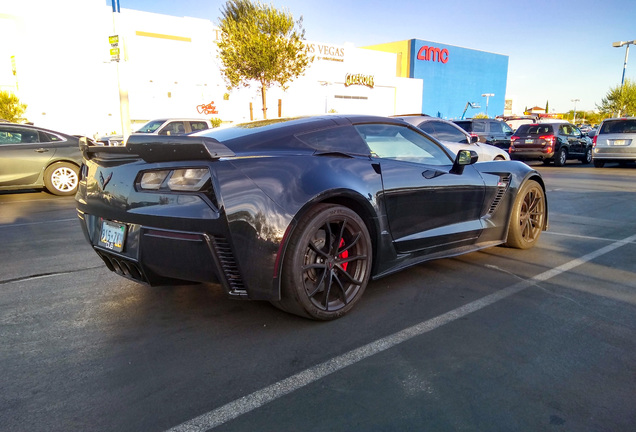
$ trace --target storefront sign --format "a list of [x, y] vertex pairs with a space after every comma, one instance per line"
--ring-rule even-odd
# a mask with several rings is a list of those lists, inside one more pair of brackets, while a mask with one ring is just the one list
[[110, 53], [111, 61], [120, 61], [119, 35], [115, 35], [113, 36], [109, 36], [109, 42], [111, 47], [110, 49]]
[[435, 61], [443, 63], [447, 63], [449, 59], [449, 53], [448, 49], [442, 49], [435, 47], [424, 46], [418, 51], [417, 58], [418, 60]]
[[309, 55], [314, 55], [316, 60], [325, 60], [332, 61], [343, 62], [345, 57], [345, 48], [331, 45], [320, 44], [312, 43], [308, 43], [307, 46]]
[[345, 80], [345, 87], [353, 85], [361, 85], [366, 86], [370, 88], [374, 88], [374, 75], [352, 74], [347, 74]]

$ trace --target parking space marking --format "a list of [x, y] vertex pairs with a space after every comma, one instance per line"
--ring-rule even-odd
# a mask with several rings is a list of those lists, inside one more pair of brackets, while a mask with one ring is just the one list
[[296, 374], [192, 419], [170, 429], [166, 432], [201, 432], [209, 430], [235, 419], [258, 408], [334, 373], [340, 370], [416, 337], [477, 311], [537, 284], [548, 280], [621, 247], [636, 241], [636, 234], [621, 240], [616, 241], [602, 248], [537, 275], [530, 279], [521, 281], [506, 288], [443, 314], [353, 350]]

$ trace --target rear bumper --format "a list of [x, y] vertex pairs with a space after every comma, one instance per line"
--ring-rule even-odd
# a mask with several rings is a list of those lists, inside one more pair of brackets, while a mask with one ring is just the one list
[[247, 293], [231, 249], [226, 237], [223, 233], [213, 234], [201, 231], [181, 231], [131, 223], [126, 223], [126, 236], [123, 250], [119, 253], [99, 245], [99, 240], [103, 218], [85, 213], [78, 209], [78, 214], [84, 234], [89, 242], [108, 268], [122, 276], [151, 286], [184, 284], [189, 282], [220, 283], [230, 297], [247, 297]]
[[630, 147], [619, 147], [613, 146], [611, 147], [595, 147], [593, 150], [593, 159], [611, 161], [611, 160], [622, 161], [636, 161], [636, 148]]
[[556, 153], [552, 152], [545, 152], [539, 149], [526, 150], [522, 149], [515, 149], [509, 153], [512, 160], [518, 160], [522, 161], [527, 160], [543, 160], [552, 159]]

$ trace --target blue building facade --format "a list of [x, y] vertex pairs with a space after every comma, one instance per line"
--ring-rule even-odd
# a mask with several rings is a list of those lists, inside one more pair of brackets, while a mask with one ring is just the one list
[[[422, 113], [449, 119], [457, 119], [461, 117], [468, 102], [480, 104], [481, 108], [476, 109], [469, 107], [464, 115], [467, 118], [479, 113], [487, 113], [490, 118], [503, 114], [504, 109], [508, 67], [508, 56], [422, 40], [412, 39], [409, 44], [409, 77], [423, 79], [423, 92]], [[483, 94], [494, 94], [484, 98]]]

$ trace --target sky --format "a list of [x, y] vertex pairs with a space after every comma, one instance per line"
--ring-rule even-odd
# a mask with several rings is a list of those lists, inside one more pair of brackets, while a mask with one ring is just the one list
[[[551, 112], [594, 110], [610, 88], [621, 84], [626, 47], [614, 48], [612, 42], [636, 40], [636, 0], [551, 0], [519, 1], [463, 0], [428, 1], [422, 0], [366, 1], [354, 0], [266, 0], [262, 2], [288, 11], [297, 19], [302, 16], [306, 40], [337, 45], [351, 43], [357, 47], [411, 39], [419, 39], [510, 56], [506, 99], [512, 99], [515, 107], [545, 107], [547, 101]], [[175, 16], [187, 16], [206, 19], [218, 23], [225, 0], [120, 0], [120, 7]], [[627, 64], [625, 77], [636, 81], [636, 46], [630, 46], [632, 62]]]

